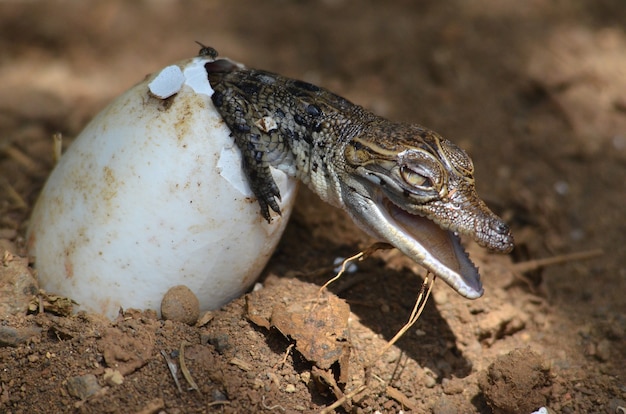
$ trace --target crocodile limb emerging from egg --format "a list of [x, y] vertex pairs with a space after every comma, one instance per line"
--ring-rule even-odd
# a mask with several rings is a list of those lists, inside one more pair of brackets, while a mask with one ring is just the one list
[[[270, 173], [271, 166], [303, 181], [325, 201], [345, 210], [360, 227], [371, 235], [394, 246], [429, 271], [441, 278], [460, 294], [468, 298], [478, 298], [484, 293], [478, 272], [460, 243], [459, 234], [471, 237], [482, 246], [498, 252], [507, 253], [513, 249], [513, 239], [508, 226], [486, 206], [476, 193], [471, 159], [464, 151], [435, 132], [421, 126], [393, 122], [378, 116], [323, 88], [265, 71], [251, 69], [227, 59], [219, 59], [212, 53], [213, 60], [204, 65], [214, 93], [211, 99], [230, 130], [237, 146], [241, 150], [244, 173], [258, 201], [263, 217], [270, 223], [270, 209], [280, 215], [280, 193]], [[200, 54], [207, 55], [212, 49], [204, 47]]]

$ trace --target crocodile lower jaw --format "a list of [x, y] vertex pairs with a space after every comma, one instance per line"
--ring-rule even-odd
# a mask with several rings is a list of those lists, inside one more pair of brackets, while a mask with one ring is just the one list
[[415, 261], [442, 279], [463, 296], [472, 299], [482, 296], [483, 290], [478, 270], [461, 244], [459, 236], [453, 232], [442, 228], [434, 222], [424, 217], [411, 214], [396, 205], [388, 199], [383, 196], [378, 202], [381, 212], [386, 217], [391, 237], [397, 240], [394, 246], [401, 250]]

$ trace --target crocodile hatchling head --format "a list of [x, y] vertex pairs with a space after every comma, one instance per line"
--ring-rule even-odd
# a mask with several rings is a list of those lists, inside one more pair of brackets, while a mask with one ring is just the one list
[[513, 239], [508, 226], [485, 205], [475, 190], [472, 161], [464, 151], [434, 132], [415, 125], [397, 124], [381, 124], [348, 142], [344, 148], [346, 167], [349, 177], [344, 178], [341, 189], [343, 202], [354, 220], [369, 233], [391, 244], [446, 282], [462, 296], [473, 299], [482, 296], [483, 290], [478, 270], [460, 244], [459, 235], [469, 236], [482, 246], [498, 252], [507, 253], [513, 249]]

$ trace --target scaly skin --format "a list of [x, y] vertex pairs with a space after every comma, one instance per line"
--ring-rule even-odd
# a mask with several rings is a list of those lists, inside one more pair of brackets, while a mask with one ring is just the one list
[[[213, 91], [212, 101], [231, 131], [236, 144], [242, 152], [243, 170], [258, 201], [264, 218], [271, 223], [270, 209], [281, 214], [276, 199], [280, 199], [280, 193], [270, 173], [270, 167], [277, 168], [305, 183], [324, 200], [347, 211], [356, 223], [371, 235], [394, 246], [431, 272], [440, 277], [464, 297], [479, 298], [483, 292], [478, 272], [459, 243], [458, 234], [470, 236], [482, 246], [503, 253], [512, 251], [513, 239], [507, 225], [486, 207], [475, 191], [472, 161], [464, 151], [434, 132], [420, 126], [393, 122], [377, 116], [333, 93], [311, 84], [263, 71], [250, 69], [226, 59], [219, 59], [204, 64]], [[216, 55], [200, 51], [214, 59]]]

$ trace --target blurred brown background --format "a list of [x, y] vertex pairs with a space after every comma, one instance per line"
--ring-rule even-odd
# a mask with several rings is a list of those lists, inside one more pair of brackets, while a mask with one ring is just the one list
[[[66, 145], [108, 101], [153, 71], [198, 52], [195, 39], [244, 64], [316, 83], [391, 119], [424, 124], [468, 150], [474, 160], [479, 193], [512, 224], [518, 244], [511, 261], [479, 258], [487, 289], [481, 305], [470, 304], [447, 291], [448, 299], [427, 308], [436, 321], [427, 335], [446, 337], [442, 344], [433, 340], [433, 349], [461, 354], [469, 368], [447, 370], [432, 361], [436, 384], [426, 390], [422, 372], [415, 368], [397, 386], [418, 409], [446, 412], [490, 412], [478, 389], [478, 373], [499, 355], [524, 346], [544, 354], [558, 378], [546, 392], [548, 404], [563, 412], [609, 412], [626, 400], [626, 300], [626, 222], [625, 218], [626, 136], [626, 4], [620, 0], [532, 1], [423, 1], [273, 0], [264, 2], [164, 1], [0, 1], [0, 225], [3, 246], [24, 254], [19, 248], [30, 209], [52, 165], [51, 134], [62, 131]], [[346, 221], [346, 217], [304, 190], [283, 244], [267, 271], [287, 278], [291, 271], [310, 271], [364, 246], [369, 240]], [[387, 339], [402, 325], [413, 294], [397, 300], [407, 280], [402, 272], [388, 276], [396, 256], [383, 256], [368, 271], [374, 276], [339, 294], [349, 302], [371, 301], [373, 308], [351, 308], [369, 329]], [[67, 403], [62, 377], [89, 370], [81, 365], [60, 367], [45, 396], [26, 402], [40, 383], [39, 366], [17, 357], [11, 376], [0, 372], [5, 397], [0, 397], [0, 411], [44, 410], [47, 398], [61, 398], [59, 405]], [[454, 319], [469, 307], [471, 315], [499, 309], [511, 303], [523, 318], [523, 328], [485, 344], [480, 338], [464, 339], [466, 321]], [[514, 277], [514, 262], [601, 248], [605, 254], [595, 260], [570, 262]], [[296, 395], [302, 407], [290, 405], [294, 397], [277, 389], [269, 404], [282, 404], [286, 410], [316, 410], [333, 400], [304, 389]], [[402, 404], [383, 393], [355, 405], [357, 411], [401, 409]], [[190, 403], [187, 396], [173, 399], [168, 412], [202, 412], [211, 397]], [[422, 367], [429, 364], [419, 347], [429, 341], [417, 336], [399, 347]], [[138, 410], [157, 395], [131, 387], [126, 407]], [[92, 412], [114, 411], [121, 400], [119, 388], [91, 407]], [[263, 407], [257, 397], [227, 394], [232, 408]], [[465, 392], [440, 394], [445, 381], [460, 377]], [[381, 302], [405, 302], [390, 315], [380, 311]], [[76, 343], [54, 343], [59, 353]], [[324, 278], [299, 278], [323, 284]], [[31, 351], [22, 350], [17, 352], [24, 359]], [[393, 372], [395, 359], [386, 367]]]

